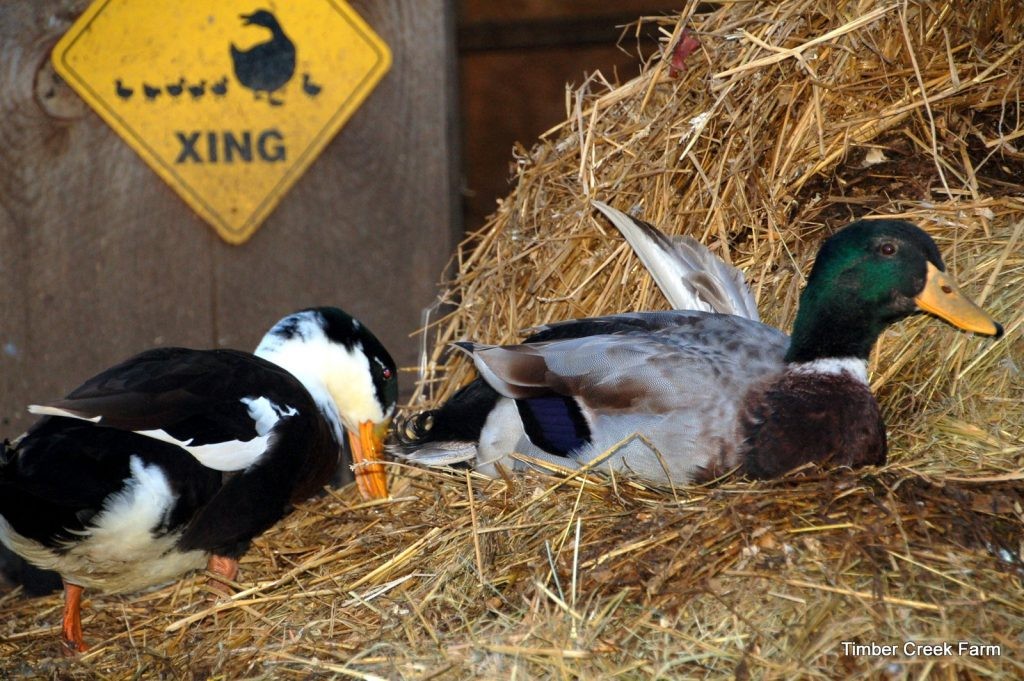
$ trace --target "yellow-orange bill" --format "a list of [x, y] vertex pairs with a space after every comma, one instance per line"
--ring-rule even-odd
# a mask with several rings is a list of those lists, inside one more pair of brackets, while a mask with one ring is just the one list
[[961, 293], [954, 280], [947, 274], [941, 271], [929, 262], [927, 266], [927, 277], [925, 287], [915, 300], [919, 308], [936, 316], [963, 330], [981, 334], [1000, 337], [1004, 329], [985, 311]]
[[383, 464], [377, 463], [383, 460], [383, 442], [389, 423], [375, 424], [367, 420], [359, 425], [357, 434], [350, 430], [348, 434], [353, 456], [353, 467], [358, 488], [365, 499], [384, 499], [388, 497], [386, 475]]

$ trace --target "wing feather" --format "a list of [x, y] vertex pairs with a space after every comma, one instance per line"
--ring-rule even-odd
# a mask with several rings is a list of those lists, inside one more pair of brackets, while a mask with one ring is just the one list
[[624, 236], [652, 276], [674, 309], [681, 310], [696, 310], [735, 315], [756, 321], [760, 320], [755, 301], [741, 271], [723, 261], [696, 240], [685, 236], [668, 236], [649, 224], [634, 218], [600, 201], [593, 201], [593, 205], [605, 215]]
[[182, 348], [160, 348], [139, 354], [89, 379], [65, 398], [28, 407], [32, 413], [81, 419], [105, 427], [129, 431], [179, 446], [209, 468], [224, 471], [243, 470], [257, 460], [268, 448], [271, 438], [269, 431], [276, 418], [287, 418], [296, 414], [295, 405], [285, 403], [283, 396], [301, 396], [304, 391], [296, 379], [279, 367], [247, 353], [225, 350], [193, 350]]
[[583, 406], [596, 412], [624, 410], [653, 413], [671, 413], [684, 393], [698, 395], [726, 388], [741, 389], [740, 381], [779, 366], [789, 338], [774, 328], [737, 316], [694, 311], [634, 313], [578, 321], [579, 329], [614, 328], [614, 332], [573, 336], [573, 321], [544, 327], [525, 344], [502, 346], [466, 344], [462, 347], [470, 354], [482, 377], [502, 395], [515, 399], [526, 399], [552, 393], [576, 397]]

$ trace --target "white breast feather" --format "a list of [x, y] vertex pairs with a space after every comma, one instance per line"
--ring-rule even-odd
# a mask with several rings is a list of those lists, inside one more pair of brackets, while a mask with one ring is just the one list
[[525, 436], [525, 431], [515, 401], [507, 398], [499, 399], [494, 408], [488, 415], [480, 434], [476, 465], [477, 470], [492, 477], [498, 477], [497, 464], [503, 465], [510, 471], [516, 466], [514, 460], [506, 458], [514, 451]]

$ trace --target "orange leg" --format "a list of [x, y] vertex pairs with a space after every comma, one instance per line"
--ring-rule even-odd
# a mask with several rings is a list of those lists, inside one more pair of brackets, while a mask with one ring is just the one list
[[62, 653], [66, 656], [71, 656], [77, 653], [85, 653], [89, 647], [84, 643], [80, 616], [82, 595], [84, 590], [81, 586], [64, 581], [65, 597], [62, 625]]
[[209, 558], [207, 570], [211, 573], [208, 584], [215, 590], [219, 592], [224, 596], [230, 596], [232, 593], [230, 582], [234, 582], [239, 570], [239, 565], [238, 560], [221, 556], [214, 554]]

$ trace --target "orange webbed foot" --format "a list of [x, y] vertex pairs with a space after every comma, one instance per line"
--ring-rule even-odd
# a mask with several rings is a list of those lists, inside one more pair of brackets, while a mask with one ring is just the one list
[[210, 574], [208, 584], [215, 593], [217, 598], [227, 598], [234, 594], [234, 583], [239, 570], [238, 560], [214, 554], [209, 558], [207, 569]]

